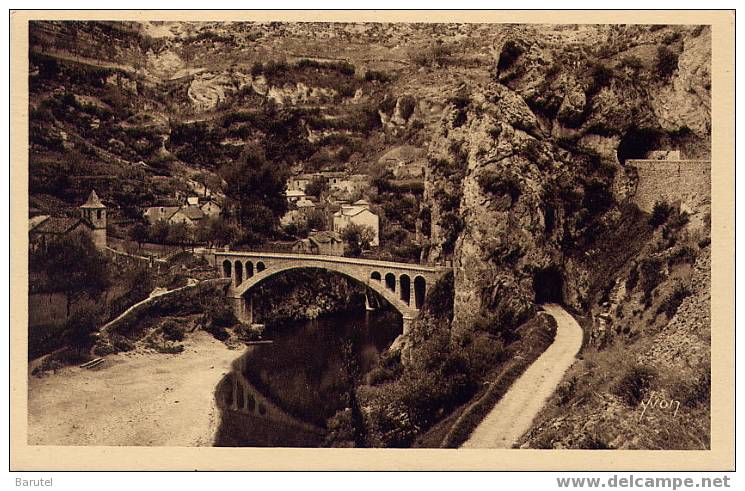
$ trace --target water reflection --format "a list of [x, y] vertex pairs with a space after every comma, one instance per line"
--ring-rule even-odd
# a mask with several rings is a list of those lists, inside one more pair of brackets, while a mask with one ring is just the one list
[[324, 439], [326, 420], [346, 405], [350, 372], [360, 378], [376, 366], [380, 355], [402, 331], [401, 315], [386, 311], [339, 314], [305, 322], [276, 327], [268, 334], [274, 344], [249, 346], [242, 356], [233, 362], [233, 371], [225, 376], [216, 389], [216, 396], [221, 415], [221, 420], [215, 442], [216, 446], [319, 446]]

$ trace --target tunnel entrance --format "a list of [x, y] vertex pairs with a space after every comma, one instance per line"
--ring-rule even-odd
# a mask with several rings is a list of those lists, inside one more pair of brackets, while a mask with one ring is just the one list
[[632, 128], [622, 138], [617, 149], [617, 157], [620, 164], [624, 165], [625, 161], [629, 159], [645, 159], [649, 152], [660, 148], [662, 136], [662, 133], [658, 130], [646, 128]]
[[533, 279], [533, 284], [535, 295], [535, 299], [536, 303], [563, 303], [563, 278], [562, 273], [557, 265], [552, 265], [546, 268], [537, 270], [534, 274]]

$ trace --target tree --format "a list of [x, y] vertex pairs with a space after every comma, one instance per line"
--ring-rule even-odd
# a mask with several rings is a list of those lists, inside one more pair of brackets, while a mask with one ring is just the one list
[[312, 179], [305, 188], [305, 194], [310, 195], [320, 198], [322, 194], [328, 190], [328, 185], [326, 181], [323, 177], [319, 176]]
[[173, 224], [169, 227], [167, 238], [168, 243], [176, 244], [182, 247], [191, 239], [191, 234], [186, 224], [182, 222], [177, 223]]
[[164, 243], [167, 239], [169, 232], [169, 223], [163, 220], [160, 220], [150, 226], [149, 231], [148, 229], [149, 238], [152, 242], [159, 243]]
[[236, 227], [221, 217], [213, 217], [200, 224], [199, 229], [197, 229], [197, 237], [199, 241], [210, 246], [217, 245], [221, 246], [231, 243], [238, 238], [239, 233]]
[[80, 352], [90, 347], [94, 340], [93, 334], [97, 331], [101, 321], [101, 311], [100, 304], [88, 301], [84, 303], [72, 313], [66, 323], [66, 336], [72, 348]]
[[308, 213], [307, 218], [307, 225], [308, 229], [313, 230], [325, 230], [327, 227], [327, 223], [328, 223], [326, 215], [324, 211], [320, 209], [315, 209]]
[[360, 256], [363, 250], [370, 248], [370, 244], [374, 238], [374, 233], [373, 229], [367, 226], [353, 223], [347, 226], [342, 232], [342, 238], [347, 244], [347, 249], [344, 254], [351, 257], [356, 257]]
[[137, 222], [130, 231], [130, 235], [131, 239], [138, 243], [138, 250], [143, 242], [147, 241], [149, 234], [148, 227], [142, 223]]
[[220, 174], [226, 183], [225, 193], [238, 204], [238, 218], [241, 225], [250, 232], [263, 236], [271, 234], [275, 229], [280, 217], [287, 211], [287, 202], [284, 194], [288, 172], [284, 165], [268, 161], [262, 149], [256, 145], [248, 144], [244, 149], [239, 159], [224, 165], [220, 170]]
[[67, 296], [67, 314], [69, 315], [71, 303], [85, 294], [97, 298], [110, 284], [107, 258], [95, 247], [90, 236], [85, 233], [79, 233], [62, 240], [54, 241], [48, 246], [44, 255], [41, 259], [52, 283], [58, 289], [65, 292]]

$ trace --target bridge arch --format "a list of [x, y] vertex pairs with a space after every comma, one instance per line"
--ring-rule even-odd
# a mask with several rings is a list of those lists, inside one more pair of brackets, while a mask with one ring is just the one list
[[240, 285], [243, 281], [243, 263], [240, 261], [236, 261], [235, 264], [235, 285]]
[[387, 289], [393, 292], [395, 292], [396, 288], [396, 278], [394, 274], [390, 272], [385, 275], [385, 285]]
[[411, 305], [411, 280], [408, 274], [401, 274], [399, 277], [399, 284], [400, 286], [399, 297], [402, 301], [408, 305]]
[[256, 273], [264, 271], [266, 268], [266, 267], [263, 261], [258, 261], [256, 264]]
[[254, 274], [254, 266], [252, 261], [247, 261], [246, 264], [246, 278], [251, 278]]
[[416, 275], [414, 282], [414, 305], [416, 309], [421, 309], [423, 306], [426, 293], [426, 279], [420, 275]]
[[371, 281], [372, 280], [375, 280], [379, 282], [382, 280], [380, 272], [376, 271], [373, 271], [370, 276]]
[[232, 263], [231, 261], [227, 259], [223, 261], [223, 276], [228, 278], [232, 277]]
[[[392, 290], [384, 283], [376, 280], [362, 280], [354, 269], [340, 264], [310, 265], [301, 263], [285, 263], [256, 273], [253, 277], [245, 279], [242, 283], [234, 288], [231, 297], [236, 298], [242, 298], [251, 290], [261, 283], [279, 274], [293, 270], [310, 269], [320, 269], [340, 274], [371, 289], [381, 296], [406, 319], [414, 319], [418, 313], [414, 306], [406, 303]], [[396, 276], [393, 272], [386, 273], [386, 278], [392, 277], [395, 289]]]

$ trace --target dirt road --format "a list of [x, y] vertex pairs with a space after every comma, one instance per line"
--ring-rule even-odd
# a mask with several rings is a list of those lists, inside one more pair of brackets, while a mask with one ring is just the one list
[[460, 448], [510, 448], [529, 428], [534, 419], [561, 380], [564, 373], [574, 361], [582, 342], [582, 330], [576, 320], [559, 305], [552, 304], [543, 306], [545, 311], [556, 319], [557, 329], [555, 340], [551, 345], [518, 379]]
[[230, 349], [203, 331], [197, 331], [184, 341], [185, 351], [176, 355], [153, 353], [125, 353], [107, 356], [101, 369], [89, 370], [69, 367], [41, 378], [29, 376], [29, 412], [28, 443], [32, 445], [96, 445], [211, 446], [219, 421], [219, 413], [214, 402], [214, 389], [224, 374], [230, 370], [230, 362], [241, 355], [242, 351]]

